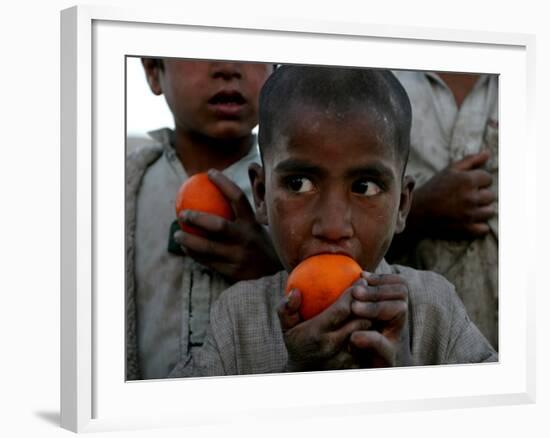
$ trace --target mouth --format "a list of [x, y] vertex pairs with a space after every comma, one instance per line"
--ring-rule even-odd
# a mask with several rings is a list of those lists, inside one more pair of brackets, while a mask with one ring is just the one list
[[312, 252], [304, 257], [304, 259], [307, 258], [320, 255], [342, 255], [354, 259], [350, 252], [345, 250], [345, 249], [338, 247], [330, 247], [328, 248], [321, 248]]
[[247, 102], [244, 96], [239, 92], [235, 90], [222, 90], [214, 95], [208, 100], [208, 104], [218, 116], [225, 117], [232, 117], [240, 115], [240, 114]]
[[350, 251], [346, 251], [343, 247], [324, 247], [320, 248], [318, 247], [312, 250], [306, 252], [299, 256], [297, 260], [290, 264], [290, 271], [294, 269], [298, 265], [303, 262], [307, 259], [318, 256], [323, 255], [340, 255], [348, 257], [358, 262], [356, 258], [352, 254]]

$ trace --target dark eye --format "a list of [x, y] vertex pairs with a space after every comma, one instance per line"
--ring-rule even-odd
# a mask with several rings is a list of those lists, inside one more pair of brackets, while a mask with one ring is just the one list
[[312, 191], [314, 187], [312, 182], [308, 178], [299, 176], [300, 177], [291, 177], [286, 180], [286, 184], [288, 188], [292, 191], [296, 193], [304, 193]]
[[368, 197], [376, 195], [381, 192], [380, 186], [373, 182], [367, 179], [356, 180], [352, 185], [352, 192]]

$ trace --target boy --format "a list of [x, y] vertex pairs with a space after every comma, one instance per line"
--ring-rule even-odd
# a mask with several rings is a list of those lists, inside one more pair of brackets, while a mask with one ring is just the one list
[[[239, 283], [226, 291], [213, 307], [209, 334], [201, 351], [189, 361], [179, 363], [171, 377], [239, 374], [492, 361], [497, 359], [495, 352], [469, 319], [452, 286], [440, 275], [387, 264], [383, 259], [394, 234], [403, 231], [414, 184], [404, 173], [408, 153], [411, 116], [410, 105], [405, 92], [391, 72], [379, 70], [286, 66], [277, 70], [266, 83], [260, 96], [260, 127], [259, 138], [263, 167], [251, 165], [251, 176], [258, 220], [269, 226], [273, 242], [285, 270], [270, 277]], [[288, 272], [304, 259], [320, 253], [344, 253], [355, 259], [367, 272], [327, 310], [303, 322], [299, 317], [300, 291], [295, 290], [285, 299], [283, 294]]]
[[[251, 193], [248, 177], [248, 164], [260, 161], [252, 128], [257, 124], [259, 90], [272, 70], [272, 65], [243, 63], [192, 61], [144, 58], [142, 62], [150, 88], [155, 95], [163, 94], [174, 117], [175, 130], [165, 129], [151, 133], [160, 145], [141, 149], [127, 157], [126, 215], [127, 237], [126, 307], [127, 311], [127, 379], [165, 378], [177, 362], [184, 359], [201, 345], [209, 322], [210, 303], [216, 300], [220, 292], [237, 280], [255, 278], [277, 271], [280, 266], [267, 233], [255, 220], [254, 214], [246, 195]], [[231, 203], [236, 217], [232, 223], [210, 215], [186, 211], [181, 219], [208, 232], [206, 238], [180, 233], [176, 237], [186, 253], [174, 242], [175, 198], [180, 186], [188, 176], [209, 170], [210, 179], [222, 190]]]
[[412, 106], [411, 151], [407, 171], [415, 178], [416, 186], [414, 199], [408, 219], [407, 229], [393, 243], [388, 258], [411, 267], [433, 271], [442, 275], [454, 285], [471, 318], [494, 348], [498, 349], [498, 100], [498, 75], [463, 73], [444, 73], [409, 71], [396, 71], [395, 75], [408, 93]]

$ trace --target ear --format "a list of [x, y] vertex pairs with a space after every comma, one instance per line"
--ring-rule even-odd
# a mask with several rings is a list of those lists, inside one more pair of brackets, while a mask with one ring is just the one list
[[403, 179], [398, 214], [396, 223], [395, 234], [401, 233], [404, 229], [406, 224], [406, 220], [411, 207], [413, 196], [413, 192], [415, 184], [414, 180], [411, 176], [405, 175]]
[[263, 167], [256, 163], [251, 163], [248, 170], [254, 200], [256, 215], [256, 220], [263, 225], [268, 225], [266, 204], [265, 199], [265, 175]]
[[152, 92], [156, 95], [162, 95], [162, 88], [160, 82], [160, 76], [162, 68], [162, 60], [155, 58], [141, 58], [141, 60], [146, 76], [147, 81]]

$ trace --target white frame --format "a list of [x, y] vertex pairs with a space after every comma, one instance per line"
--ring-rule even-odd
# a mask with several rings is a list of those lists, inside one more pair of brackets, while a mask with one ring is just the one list
[[[99, 201], [97, 183], [100, 163], [94, 151], [93, 135], [100, 134], [94, 131], [98, 101], [93, 87], [97, 80], [93, 63], [97, 41], [94, 35], [94, 23], [130, 23], [144, 27], [152, 25], [180, 25], [215, 33], [239, 30], [243, 33], [266, 34], [276, 31], [283, 35], [349, 36], [357, 40], [391, 40], [395, 42], [456, 43], [472, 48], [484, 46], [519, 52], [525, 61], [517, 67], [519, 74], [528, 84], [519, 95], [520, 114], [526, 116], [508, 131], [502, 130], [506, 135], [527, 138], [523, 145], [534, 153], [518, 161], [521, 168], [518, 186], [505, 185], [506, 189], [523, 196], [523, 201], [535, 206], [534, 189], [535, 174], [526, 170], [536, 168], [532, 125], [534, 106], [534, 36], [526, 35], [403, 27], [378, 26], [364, 23], [313, 22], [304, 19], [245, 16], [230, 19], [191, 10], [176, 11], [121, 9], [105, 7], [78, 6], [62, 11], [61, 48], [62, 107], [61, 218], [62, 239], [61, 244], [61, 426], [74, 431], [96, 431], [108, 429], [197, 424], [207, 423], [209, 417], [199, 403], [193, 419], [187, 418], [183, 409], [164, 411], [160, 407], [147, 418], [127, 414], [98, 416], [98, 401], [105, 375], [104, 363], [96, 356], [103, 346], [97, 344], [102, 332], [98, 327], [97, 314], [102, 304], [97, 302], [98, 286], [103, 279], [97, 276], [97, 243], [94, 239], [101, 219], [96, 210]], [[306, 418], [312, 415], [375, 412], [529, 403], [535, 400], [534, 283], [520, 284], [501, 272], [501, 277], [523, 290], [517, 301], [520, 312], [516, 319], [518, 339], [514, 338], [513, 348], [507, 350], [504, 338], [501, 363], [490, 369], [481, 365], [465, 367], [452, 371], [445, 367], [425, 367], [408, 370], [390, 370], [392, 379], [403, 382], [409, 377], [438, 380], [456, 372], [488, 379], [506, 369], [508, 361], [515, 366], [502, 374], [502, 378], [511, 382], [480, 393], [468, 389], [459, 396], [432, 395], [422, 398], [406, 391], [388, 393], [387, 398], [370, 399], [366, 397], [323, 405], [304, 399], [292, 411], [293, 418]], [[257, 395], [251, 387], [258, 386], [258, 378], [272, 390], [286, 382], [314, 385], [317, 375], [274, 376], [209, 379], [205, 380], [187, 379], [186, 393], [222, 389], [233, 392], [237, 384], [244, 392]], [[237, 418], [280, 416], [284, 409], [272, 411], [273, 407], [262, 398], [255, 408], [236, 401], [243, 409], [230, 410], [227, 416], [220, 415], [218, 422]], [[147, 390], [165, 392], [183, 389], [181, 381], [141, 383], [123, 383], [134, 395]], [[526, 239], [519, 241], [510, 238], [510, 246], [534, 251], [535, 214], [519, 219], [531, 225]], [[350, 383], [350, 373], [333, 373], [325, 379]], [[101, 322], [117, 329], [121, 326], [114, 315], [103, 312], [108, 322]], [[505, 230], [516, 223], [506, 214], [500, 228]], [[516, 268], [523, 274], [533, 273], [525, 263]], [[501, 309], [501, 315], [509, 315], [505, 304]], [[386, 379], [389, 375], [382, 371], [377, 378]], [[366, 378], [363, 371], [352, 378]]]

